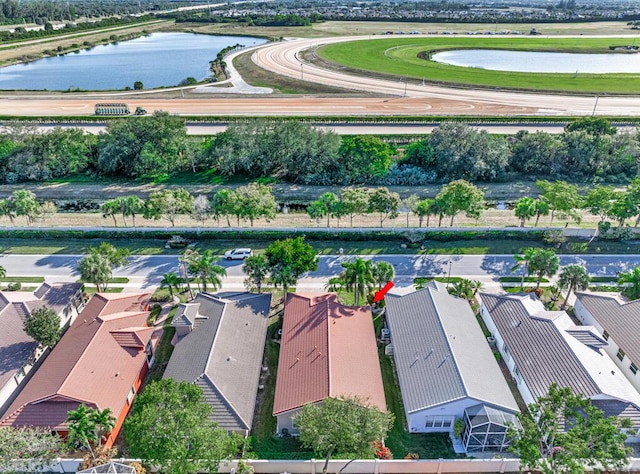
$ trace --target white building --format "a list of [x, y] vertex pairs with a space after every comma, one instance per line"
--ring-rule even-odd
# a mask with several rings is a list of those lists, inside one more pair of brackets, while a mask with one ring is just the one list
[[533, 294], [481, 294], [482, 303], [481, 314], [489, 330], [495, 338], [497, 346], [512, 375], [525, 402], [529, 404], [546, 395], [550, 386], [554, 383], [561, 387], [569, 387], [576, 393], [588, 398], [608, 416], [618, 416], [630, 418], [634, 424], [635, 436], [630, 436], [629, 442], [640, 442], [640, 394], [626, 378], [606, 352], [607, 342], [594, 326], [577, 326], [564, 311], [547, 311], [541, 301]]
[[461, 445], [454, 440], [454, 447], [460, 452], [483, 451], [503, 451], [507, 449], [506, 424], [516, 422], [515, 414], [519, 409], [482, 331], [467, 301], [451, 296], [444, 285], [433, 281], [425, 289], [402, 296], [390, 295], [386, 296], [386, 317], [390, 332], [391, 343], [409, 430], [413, 433], [446, 432], [453, 434], [456, 419], [462, 419], [465, 424]]

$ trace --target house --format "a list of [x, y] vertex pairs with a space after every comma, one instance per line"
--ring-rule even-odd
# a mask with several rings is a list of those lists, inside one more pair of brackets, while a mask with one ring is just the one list
[[606, 353], [607, 341], [602, 337], [594, 326], [577, 326], [564, 311], [547, 311], [541, 301], [533, 294], [514, 294], [496, 295], [482, 293], [481, 315], [489, 330], [495, 338], [497, 346], [512, 375], [525, 402], [531, 404], [547, 394], [550, 386], [554, 383], [561, 387], [569, 387], [576, 393], [591, 399], [593, 404], [604, 411], [605, 415], [631, 418], [634, 427], [628, 442], [640, 442], [640, 394]]
[[117, 421], [105, 444], [110, 447], [116, 438], [149, 366], [153, 363], [152, 327], [147, 326], [146, 321], [149, 313], [145, 310], [150, 294], [127, 294], [96, 294], [91, 299], [0, 420], [0, 426], [11, 426], [16, 427], [31, 426], [47, 427], [63, 436], [69, 432], [66, 421], [68, 412], [83, 404], [101, 411], [109, 407]]
[[45, 306], [53, 310], [61, 317], [61, 327], [65, 328], [77, 314], [83, 303], [82, 296], [82, 285], [78, 283], [43, 283], [35, 292], [20, 291], [12, 292], [0, 292], [0, 361], [0, 413], [7, 409], [20, 388], [26, 384], [27, 376], [37, 364], [46, 352], [39, 344], [24, 331], [24, 323], [34, 309]]
[[260, 381], [271, 299], [271, 294], [233, 293], [212, 294], [200, 292], [192, 303], [182, 304], [178, 309], [172, 323], [176, 330], [176, 345], [163, 377], [178, 380], [197, 384], [203, 390], [206, 400], [213, 408], [212, 418], [221, 428], [247, 436], [251, 429]]
[[395, 364], [409, 430], [413, 433], [446, 432], [452, 434], [456, 420], [463, 420], [464, 426], [461, 445], [454, 439], [454, 446], [458, 452], [489, 451], [503, 451], [507, 449], [506, 429], [507, 423], [517, 423], [515, 415], [519, 409], [484, 335], [467, 301], [450, 295], [443, 284], [433, 281], [422, 290], [404, 295], [386, 295], [386, 320], [390, 331], [391, 349]]
[[279, 434], [298, 434], [292, 417], [306, 404], [320, 402], [328, 397], [356, 396], [385, 412], [386, 406], [372, 317], [370, 307], [351, 307], [340, 304], [335, 293], [313, 295], [288, 293], [285, 305], [273, 413], [277, 418], [277, 429]]
[[618, 297], [589, 293], [577, 293], [574, 309], [576, 317], [584, 324], [594, 326], [602, 337], [607, 343], [604, 350], [636, 389], [640, 392], [640, 376], [638, 372], [640, 365], [640, 300], [625, 302]]

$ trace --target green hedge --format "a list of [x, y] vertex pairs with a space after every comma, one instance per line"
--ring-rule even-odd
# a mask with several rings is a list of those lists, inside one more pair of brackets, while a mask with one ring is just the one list
[[113, 240], [150, 239], [167, 240], [177, 233], [188, 239], [199, 240], [237, 240], [270, 241], [287, 238], [295, 234], [304, 235], [308, 240], [325, 241], [392, 241], [405, 240], [415, 243], [417, 234], [420, 240], [427, 240], [443, 242], [458, 241], [499, 239], [508, 240], [537, 240], [542, 241], [543, 232], [538, 230], [526, 231], [493, 230], [489, 231], [410, 231], [410, 235], [405, 231], [368, 231], [360, 232], [332, 231], [328, 232], [312, 231], [297, 231], [293, 229], [286, 231], [243, 230], [237, 231], [200, 231], [192, 230], [184, 232], [157, 230], [147, 231], [125, 230], [120, 231], [110, 230], [40, 230], [36, 229], [18, 230], [12, 230], [2, 229], [0, 233], [0, 238], [50, 240], [75, 239], [100, 239]]

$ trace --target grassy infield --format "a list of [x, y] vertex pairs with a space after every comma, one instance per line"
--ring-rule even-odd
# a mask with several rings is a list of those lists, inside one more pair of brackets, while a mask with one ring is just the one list
[[640, 91], [638, 80], [640, 74], [580, 74], [538, 74], [492, 71], [476, 68], [455, 67], [418, 58], [419, 53], [456, 49], [502, 49], [526, 51], [550, 51], [580, 53], [609, 53], [609, 46], [622, 46], [632, 44], [629, 38], [546, 38], [534, 37], [512, 38], [480, 38], [476, 37], [430, 38], [395, 37], [390, 39], [339, 43], [319, 48], [318, 55], [324, 60], [357, 69], [407, 77], [420, 80], [492, 87], [537, 90], [552, 90], [578, 92], [635, 93]]

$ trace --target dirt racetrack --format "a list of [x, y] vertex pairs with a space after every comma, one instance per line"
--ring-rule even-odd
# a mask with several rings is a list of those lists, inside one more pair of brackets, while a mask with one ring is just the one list
[[[206, 97], [201, 96], [193, 99], [149, 99], [139, 96], [135, 98], [120, 97], [111, 99], [110, 102], [126, 102], [132, 111], [139, 105], [150, 112], [161, 110], [174, 114], [187, 115], [236, 116], [272, 116], [276, 115], [297, 116], [325, 116], [348, 115], [353, 116], [392, 115], [533, 115], [538, 111], [534, 108], [449, 99], [413, 98], [406, 97], [394, 98], [360, 98], [338, 97], [333, 98], [311, 97]], [[91, 98], [50, 98], [36, 97], [30, 98], [22, 97], [0, 98], [0, 115], [39, 116], [79, 116], [94, 115], [94, 104], [106, 100]]]

